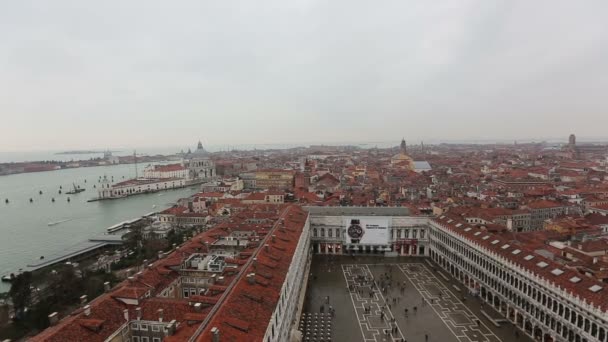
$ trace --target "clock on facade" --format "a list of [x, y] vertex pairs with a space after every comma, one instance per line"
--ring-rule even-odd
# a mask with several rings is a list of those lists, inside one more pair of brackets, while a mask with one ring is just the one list
[[350, 226], [348, 227], [347, 232], [350, 238], [355, 239], [361, 239], [364, 233], [364, 231], [361, 225], [359, 220], [354, 220], [354, 218], [351, 222]]

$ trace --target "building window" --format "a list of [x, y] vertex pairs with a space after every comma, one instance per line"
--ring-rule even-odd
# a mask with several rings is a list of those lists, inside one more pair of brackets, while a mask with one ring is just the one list
[[149, 342], [149, 338], [147, 337], [141, 337], [141, 342]]
[[313, 237], [317, 237], [318, 235], [317, 228], [314, 228], [313, 231]]
[[397, 239], [400, 239], [401, 237], [401, 229], [397, 229]]
[[420, 231], [420, 238], [423, 239], [425, 238], [425, 231], [426, 230], [422, 229]]
[[332, 229], [328, 229], [328, 237], [332, 238], [333, 236], [333, 231]]
[[153, 337], [152, 341], [155, 342], [161, 342], [161, 339], [157, 337]]
[[133, 342], [140, 342], [140, 338], [137, 336], [133, 336]]
[[152, 325], [151, 327], [153, 332], [159, 332], [160, 330], [160, 326], [156, 325]]
[[325, 229], [323, 228], [321, 228], [321, 237], [325, 237]]
[[139, 330], [139, 325], [136, 323], [132, 323], [131, 326], [131, 330]]
[[141, 324], [140, 326], [140, 330], [147, 331], [148, 329], [148, 325], [146, 324]]

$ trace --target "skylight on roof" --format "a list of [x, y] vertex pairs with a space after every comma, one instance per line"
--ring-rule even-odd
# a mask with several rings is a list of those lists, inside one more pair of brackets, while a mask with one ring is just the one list
[[497, 240], [494, 240], [490, 243], [494, 245], [495, 245], [499, 243], [501, 241]]
[[560, 269], [556, 269], [558, 268], [554, 269], [550, 272], [554, 275], [558, 276], [564, 273], [564, 271]]
[[487, 235], [482, 238], [484, 240], [490, 239], [489, 238], [490, 236]]
[[573, 283], [577, 283], [581, 281], [581, 278], [575, 276], [569, 279], [569, 281]]
[[528, 261], [532, 260], [534, 257], [533, 255], [527, 255], [524, 259]]
[[473, 229], [469, 227], [468, 227], [463, 230], [466, 232], [467, 232]]
[[590, 287], [589, 290], [595, 293], [596, 293], [603, 289], [603, 287], [598, 285], [594, 285]]
[[542, 261], [536, 264], [536, 265], [541, 268], [544, 268], [548, 266], [548, 264], [546, 262]]
[[500, 248], [504, 250], [510, 247], [510, 245], [508, 244], [506, 244], [502, 246], [502, 247]]
[[474, 236], [477, 236], [481, 234], [481, 232], [478, 232], [474, 233]]
[[446, 222], [449, 223], [454, 222], [452, 221], [454, 220], [450, 219]]
[[462, 223], [459, 223], [454, 226], [458, 227], [461, 227], [462, 225]]
[[439, 218], [443, 220], [445, 217], [446, 216], [442, 216]]

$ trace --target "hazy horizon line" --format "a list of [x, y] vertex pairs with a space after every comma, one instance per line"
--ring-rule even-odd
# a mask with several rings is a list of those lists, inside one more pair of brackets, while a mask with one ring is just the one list
[[[353, 141], [327, 141], [291, 143], [283, 142], [223, 144], [205, 144], [203, 141], [203, 147], [211, 152], [217, 152], [233, 150], [251, 150], [260, 147], [285, 149], [299, 147], [309, 147], [314, 145], [337, 146], [355, 146], [379, 144], [385, 145], [390, 144], [394, 144], [391, 146], [385, 146], [381, 148], [387, 148], [398, 146], [401, 138], [397, 140]], [[468, 144], [479, 145], [499, 143], [501, 144], [510, 143], [539, 143], [543, 142], [550, 143], [567, 143], [567, 137], [539, 137], [535, 138], [480, 138], [458, 139], [439, 139], [435, 138], [421, 139], [405, 139], [409, 144], [413, 146], [423, 143], [427, 145], [450, 144]], [[182, 149], [186, 151], [189, 148], [193, 150], [196, 148], [196, 143], [189, 145], [158, 145], [136, 146], [94, 147], [77, 147], [58, 149], [39, 149], [7, 150], [0, 150], [0, 153], [30, 153], [39, 152], [57, 153], [71, 151], [94, 151], [94, 153], [102, 153], [107, 150], [125, 152], [139, 149], [144, 150], [165, 149], [163, 150], [175, 149], [178, 154]], [[595, 136], [591, 137], [577, 136], [577, 141], [581, 142], [594, 143], [608, 142], [608, 137], [601, 137]]]

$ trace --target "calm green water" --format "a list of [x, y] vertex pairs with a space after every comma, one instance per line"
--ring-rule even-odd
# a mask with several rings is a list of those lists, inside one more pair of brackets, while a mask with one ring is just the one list
[[[97, 185], [99, 176], [113, 176], [116, 182], [134, 176], [134, 165], [111, 166], [84, 168], [4, 176], [0, 176], [0, 276], [15, 271], [36, 260], [41, 256], [49, 256], [60, 252], [67, 247], [77, 244], [101, 233], [105, 233], [106, 228], [120, 222], [162, 209], [176, 202], [178, 198], [186, 197], [194, 193], [196, 189], [186, 188], [108, 201], [86, 202], [98, 193], [92, 186]], [[87, 190], [77, 195], [66, 195], [64, 192], [72, 188], [72, 181]], [[8, 284], [0, 284], [0, 292], [8, 290]], [[70, 220], [53, 226], [47, 224], [63, 220]], [[58, 191], [61, 185], [63, 194], [59, 196]], [[9, 199], [10, 203], [5, 205], [5, 198]], [[35, 202], [29, 203], [30, 197]], [[54, 197], [56, 202], [50, 201]], [[68, 196], [71, 201], [67, 202]]]

